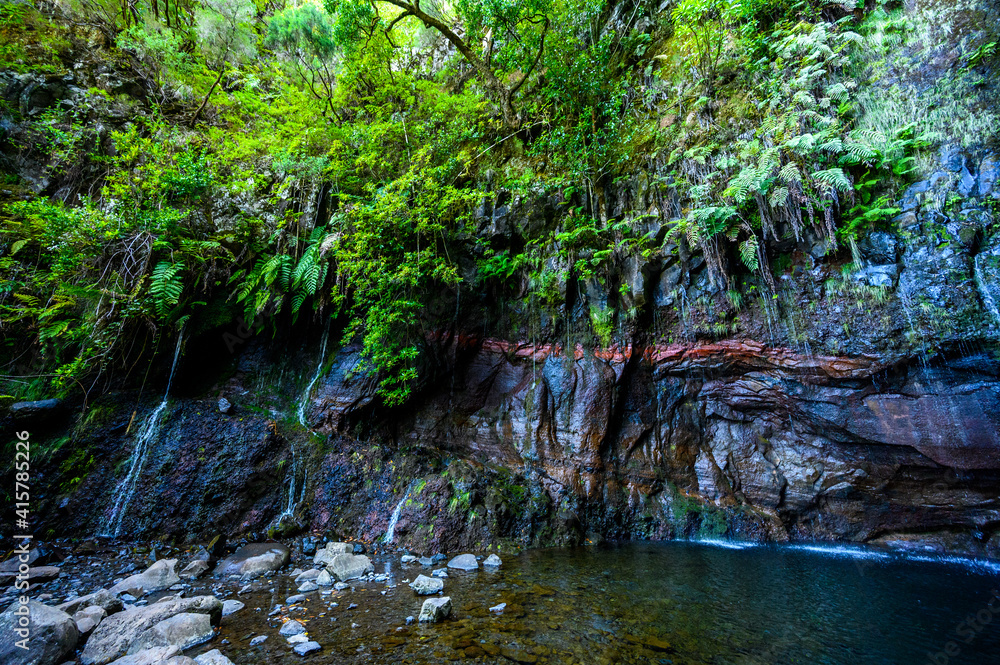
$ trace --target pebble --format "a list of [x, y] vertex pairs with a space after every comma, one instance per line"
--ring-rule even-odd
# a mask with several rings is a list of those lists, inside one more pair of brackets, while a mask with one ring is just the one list
[[447, 569], [443, 568], [438, 569], [434, 569], [432, 573], [432, 577], [443, 578], [448, 578]]
[[407, 625], [409, 625], [413, 624], [416, 620], [414, 616], [410, 615], [411, 616], [407, 616], [405, 621]]
[[343, 582], [338, 582], [334, 584], [334, 588], [335, 590], [340, 591], [349, 588], [349, 585]]
[[358, 607], [359, 606], [355, 603], [351, 603], [348, 607], [348, 609], [354, 609]]
[[502, 560], [495, 554], [490, 554], [483, 562], [484, 567], [500, 567], [502, 564]]
[[404, 564], [408, 564], [417, 561], [417, 557], [413, 555], [403, 555], [401, 558], [401, 562]]
[[261, 635], [253, 638], [250, 642], [251, 647], [260, 645], [267, 640], [269, 636], [265, 635]]
[[307, 581], [297, 588], [300, 593], [306, 593], [318, 590], [319, 586], [315, 582]]
[[306, 600], [306, 596], [303, 594], [298, 594], [290, 596], [286, 599], [286, 604], [290, 605], [298, 603]]
[[320, 650], [321, 646], [316, 642], [312, 641], [308, 641], [294, 646], [294, 652], [299, 655], [303, 656], [314, 651]]
[[295, 644], [302, 643], [309, 641], [309, 638], [304, 634], [298, 634], [287, 638], [287, 642], [291, 644]]
[[500, 603], [500, 604], [490, 607], [489, 610], [490, 612], [501, 613], [505, 609], [506, 605], [506, 603]]

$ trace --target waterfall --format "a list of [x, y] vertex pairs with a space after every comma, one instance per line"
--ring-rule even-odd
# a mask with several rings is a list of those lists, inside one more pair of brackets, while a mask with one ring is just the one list
[[391, 515], [387, 530], [383, 538], [383, 543], [390, 544], [394, 541], [394, 533], [396, 525], [400, 517], [401, 512], [413, 489], [416, 482], [415, 480], [410, 483], [396, 507]]
[[297, 413], [299, 422], [302, 426], [307, 427], [305, 419], [305, 410], [309, 400], [313, 387], [320, 377], [324, 366], [329, 329], [329, 324], [324, 329], [321, 340], [321, 344], [320, 353], [315, 373], [306, 388], [300, 400]]
[[977, 254], [973, 260], [975, 281], [983, 299], [984, 305], [996, 323], [1000, 326], [1000, 310], [998, 307], [996, 295], [993, 291], [997, 289], [996, 283], [991, 284], [987, 282], [983, 276], [981, 262], [983, 254]]
[[118, 537], [128, 506], [134, 495], [138, 480], [153, 442], [158, 434], [161, 418], [168, 405], [168, 397], [174, 374], [179, 359], [183, 341], [183, 330], [178, 338], [166, 390], [162, 400], [142, 424], [136, 435], [136, 443], [130, 456], [127, 474], [115, 489], [113, 506], [109, 515], [100, 528], [99, 535], [111, 537]]

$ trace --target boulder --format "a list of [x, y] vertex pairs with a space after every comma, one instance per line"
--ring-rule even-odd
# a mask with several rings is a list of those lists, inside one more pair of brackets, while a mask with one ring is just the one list
[[19, 554], [11, 557], [0, 564], [0, 573], [14, 573], [18, 572], [21, 563], [25, 563], [30, 566], [41, 565], [45, 562], [46, 557], [40, 548], [36, 547], [28, 551], [24, 561], [21, 561]]
[[444, 597], [430, 598], [424, 601], [419, 617], [419, 622], [438, 622], [450, 615], [452, 608], [451, 598], [446, 596]]
[[498, 555], [494, 554], [490, 554], [483, 562], [483, 567], [499, 567], [502, 565], [502, 561]]
[[182, 651], [212, 638], [214, 634], [210, 616], [206, 614], [185, 612], [177, 614], [161, 621], [139, 635], [129, 648], [127, 653], [135, 653], [153, 647], [177, 646]]
[[[73, 650], [78, 640], [79, 632], [75, 622], [70, 615], [56, 608], [48, 606], [31, 599], [25, 607], [17, 601], [0, 615], [0, 663], [7, 665], [54, 665], [62, 662]], [[19, 625], [20, 616], [15, 613], [23, 607], [30, 613], [29, 630], [29, 649], [25, 650], [17, 646], [17, 640], [24, 639], [15, 632]]]
[[176, 559], [161, 559], [150, 566], [147, 570], [142, 573], [128, 577], [112, 587], [109, 592], [116, 595], [135, 589], [141, 589], [142, 594], [147, 594], [156, 591], [167, 589], [180, 581], [180, 577], [175, 573]]
[[176, 656], [180, 653], [180, 649], [175, 646], [170, 646], [166, 647], [157, 647], [149, 649], [136, 653], [124, 656], [112, 662], [111, 665], [160, 665]]
[[89, 634], [107, 615], [106, 611], [102, 608], [97, 606], [90, 606], [75, 613], [73, 618], [81, 635]]
[[[38, 566], [36, 567], [29, 567], [27, 574], [29, 580], [33, 581], [37, 581], [54, 578], [58, 576], [60, 572], [60, 568], [53, 566]], [[0, 572], [0, 578], [13, 577], [18, 573], [14, 572]]]
[[326, 544], [323, 548], [317, 549], [314, 559], [314, 564], [318, 566], [324, 566], [329, 564], [335, 556], [352, 553], [354, 548], [350, 543], [338, 542], [331, 542]]
[[448, 568], [453, 568], [461, 570], [478, 570], [479, 564], [474, 555], [470, 554], [462, 554], [451, 559], [447, 564]]
[[217, 623], [221, 619], [222, 602], [214, 596], [201, 596], [189, 598], [176, 598], [142, 607], [135, 607], [108, 617], [101, 622], [91, 635], [81, 656], [82, 665], [103, 665], [123, 656], [130, 652], [130, 647], [141, 635], [161, 622], [173, 616], [184, 613], [192, 613], [209, 615], [211, 623]]
[[417, 595], [429, 595], [441, 592], [443, 589], [444, 583], [442, 579], [433, 577], [428, 577], [424, 575], [419, 575], [409, 586]]
[[110, 592], [106, 588], [84, 596], [67, 601], [58, 608], [69, 614], [73, 614], [89, 607], [99, 607], [109, 614], [114, 614], [121, 611], [124, 606], [120, 598], [117, 598]]
[[279, 631], [279, 634], [287, 638], [296, 635], [301, 634], [306, 632], [305, 627], [299, 622], [295, 620], [290, 620], [285, 623]]
[[198, 665], [234, 665], [234, 663], [227, 657], [221, 653], [218, 649], [215, 649], [195, 657], [194, 660]]
[[237, 600], [227, 600], [223, 602], [222, 611], [222, 617], [228, 616], [244, 608], [245, 604]]
[[253, 577], [280, 569], [289, 562], [290, 552], [287, 547], [279, 543], [253, 543], [240, 548], [236, 553], [220, 562], [215, 571], [215, 575], [240, 575], [248, 577]]
[[327, 570], [340, 581], [344, 581], [359, 578], [366, 574], [374, 571], [374, 566], [368, 557], [364, 555], [340, 554], [333, 557], [327, 565]]
[[207, 560], [202, 559], [198, 559], [189, 563], [179, 574], [180, 577], [184, 579], [195, 579], [203, 575], [210, 569], [210, 565]]

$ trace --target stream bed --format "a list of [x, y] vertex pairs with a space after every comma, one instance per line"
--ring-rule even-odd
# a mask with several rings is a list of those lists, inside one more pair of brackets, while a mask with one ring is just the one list
[[[1000, 661], [1000, 599], [994, 599], [1000, 580], [996, 567], [938, 560], [913, 560], [861, 549], [673, 542], [529, 551], [505, 558], [501, 569], [472, 572], [450, 571], [443, 590], [455, 606], [450, 618], [440, 624], [407, 624], [407, 616], [418, 616], [423, 599], [404, 583], [432, 570], [417, 563], [400, 565], [398, 555], [375, 557], [376, 573], [389, 573], [388, 582], [364, 582], [340, 591], [314, 592], [292, 608], [282, 605], [297, 589], [285, 570], [238, 596], [247, 607], [223, 619], [220, 635], [195, 652], [221, 648], [235, 663], [442, 663], [446, 662], [608, 664], [617, 663], [706, 664], [949, 664], [989, 665]], [[298, 619], [323, 649], [303, 657], [296, 655], [277, 631], [286, 619]], [[250, 647], [251, 638], [268, 634], [264, 643]], [[506, 602], [502, 613], [488, 609]]]

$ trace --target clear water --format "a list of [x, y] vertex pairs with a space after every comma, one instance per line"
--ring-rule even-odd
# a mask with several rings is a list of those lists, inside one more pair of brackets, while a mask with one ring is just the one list
[[[449, 573], [444, 592], [455, 604], [452, 618], [441, 624], [403, 627], [407, 616], [418, 615], [422, 601], [402, 581], [431, 571], [417, 564], [400, 567], [397, 556], [376, 562], [376, 570], [389, 572], [396, 587], [370, 582], [325, 597], [313, 592], [300, 606], [269, 619], [266, 612], [296, 590], [286, 575], [264, 583], [272, 588], [241, 596], [248, 608], [224, 620], [221, 636], [199, 650], [218, 648], [239, 663], [443, 663], [455, 661], [490, 663], [528, 662], [597, 664], [634, 663], [775, 665], [780, 664], [837, 665], [912, 664], [987, 665], [1000, 662], [1000, 599], [989, 605], [1000, 582], [997, 569], [943, 562], [906, 560], [849, 549], [717, 546], [691, 543], [663, 543], [566, 550], [538, 550], [507, 557], [498, 572]], [[323, 649], [301, 659], [277, 633], [282, 616], [300, 619]], [[977, 614], [990, 620], [973, 629], [963, 622]], [[271, 636], [262, 646], [249, 647], [250, 638], [261, 633]], [[508, 604], [503, 614], [491, 614], [488, 608], [504, 601]], [[944, 651], [951, 641], [959, 653], [949, 657]], [[221, 637], [231, 642], [219, 648]]]

